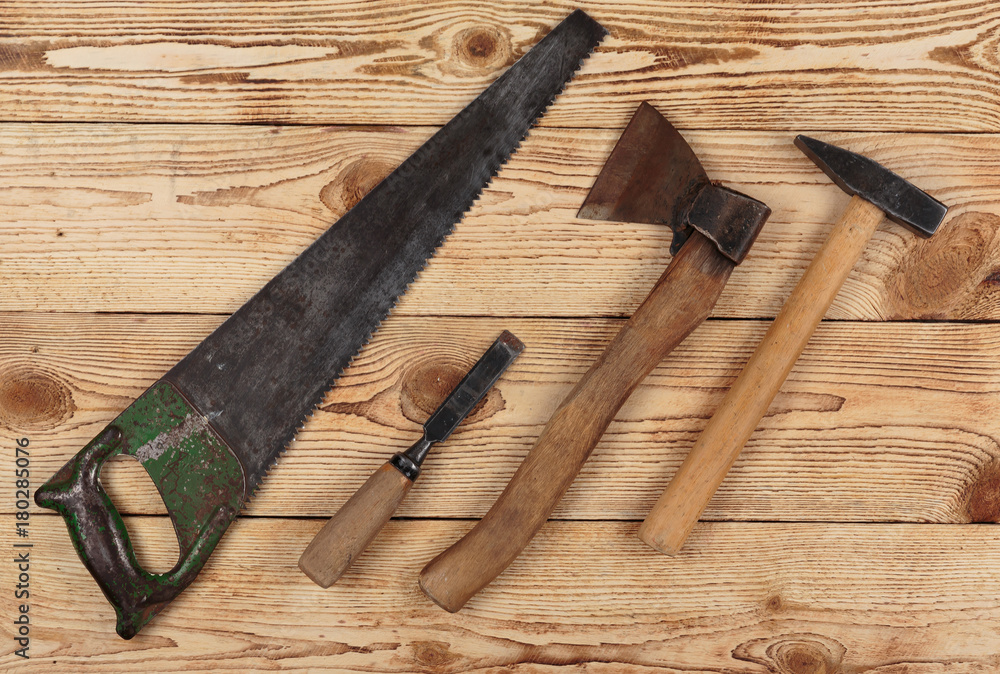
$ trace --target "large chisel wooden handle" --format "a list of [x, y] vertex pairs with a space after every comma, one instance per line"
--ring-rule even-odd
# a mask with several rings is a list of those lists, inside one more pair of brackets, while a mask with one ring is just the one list
[[742, 372], [730, 389], [687, 457], [639, 529], [639, 537], [657, 550], [672, 555], [677, 553], [765, 413], [884, 216], [880, 208], [855, 195], [827, 240], [798, 283]]
[[485, 517], [462, 539], [431, 561], [420, 574], [420, 587], [436, 603], [450, 612], [457, 611], [476, 593], [500, 574], [519, 554], [546, 521], [582, 467], [606, 429], [632, 391], [663, 358], [709, 315], [736, 264], [721, 254], [716, 245], [695, 231], [671, 262], [647, 298], [555, 412], [532, 449]]

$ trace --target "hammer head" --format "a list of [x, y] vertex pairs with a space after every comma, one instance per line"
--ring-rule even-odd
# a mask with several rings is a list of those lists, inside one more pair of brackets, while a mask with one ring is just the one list
[[770, 209], [762, 202], [730, 189], [712, 184], [694, 153], [677, 131], [654, 107], [644, 102], [635, 113], [616, 145], [579, 212], [578, 217], [592, 219], [663, 224], [670, 226], [674, 232], [672, 252], [676, 253], [692, 229], [696, 229], [716, 244], [721, 253], [737, 264], [742, 261], [770, 213]]
[[948, 210], [946, 206], [909, 182], [867, 157], [803, 135], [795, 137], [795, 145], [823, 170], [839, 187], [852, 196], [856, 195], [872, 203], [881, 209], [889, 220], [905, 226], [922, 237], [929, 237], [935, 233]]

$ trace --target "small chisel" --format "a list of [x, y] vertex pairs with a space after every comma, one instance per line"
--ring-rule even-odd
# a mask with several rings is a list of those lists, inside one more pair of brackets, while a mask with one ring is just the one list
[[375, 537], [396, 510], [420, 473], [420, 468], [431, 446], [446, 439], [482, 399], [511, 363], [524, 350], [524, 344], [511, 333], [505, 330], [425, 423], [423, 437], [405, 451], [396, 454], [375, 472], [323, 527], [300, 557], [299, 568], [319, 586], [328, 587], [338, 580]]

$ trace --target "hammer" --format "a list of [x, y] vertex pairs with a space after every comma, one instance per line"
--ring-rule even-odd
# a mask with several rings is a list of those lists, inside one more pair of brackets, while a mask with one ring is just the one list
[[746, 365], [688, 455], [638, 531], [639, 538], [654, 548], [671, 556], [677, 553], [766, 411], [884, 216], [925, 238], [934, 234], [943, 220], [948, 207], [869, 158], [799, 134], [794, 144], [853, 198]]
[[650, 293], [555, 412], [507, 486], [483, 519], [459, 541], [428, 563], [419, 576], [420, 588], [437, 604], [453, 613], [502, 572], [520, 553], [552, 513], [622, 405], [638, 385], [682, 340], [708, 317], [734, 268], [743, 260], [771, 211], [760, 201], [711, 182], [695, 154], [674, 127], [651, 105], [643, 102], [629, 122], [578, 214], [582, 218], [661, 224], [672, 226], [674, 257]]

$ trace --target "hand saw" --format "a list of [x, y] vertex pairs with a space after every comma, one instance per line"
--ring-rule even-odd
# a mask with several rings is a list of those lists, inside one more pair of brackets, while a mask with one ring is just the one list
[[[35, 493], [36, 504], [61, 513], [78, 554], [116, 611], [118, 635], [130, 639], [195, 578], [220, 538], [322, 397], [374, 332], [413, 279], [603, 36], [607, 31], [579, 9], [562, 22], [219, 327], [130, 406]], [[123, 520], [99, 482], [102, 464], [120, 453], [137, 458], [150, 475], [169, 511], [180, 548], [179, 562], [168, 573], [152, 574], [138, 564]]]

